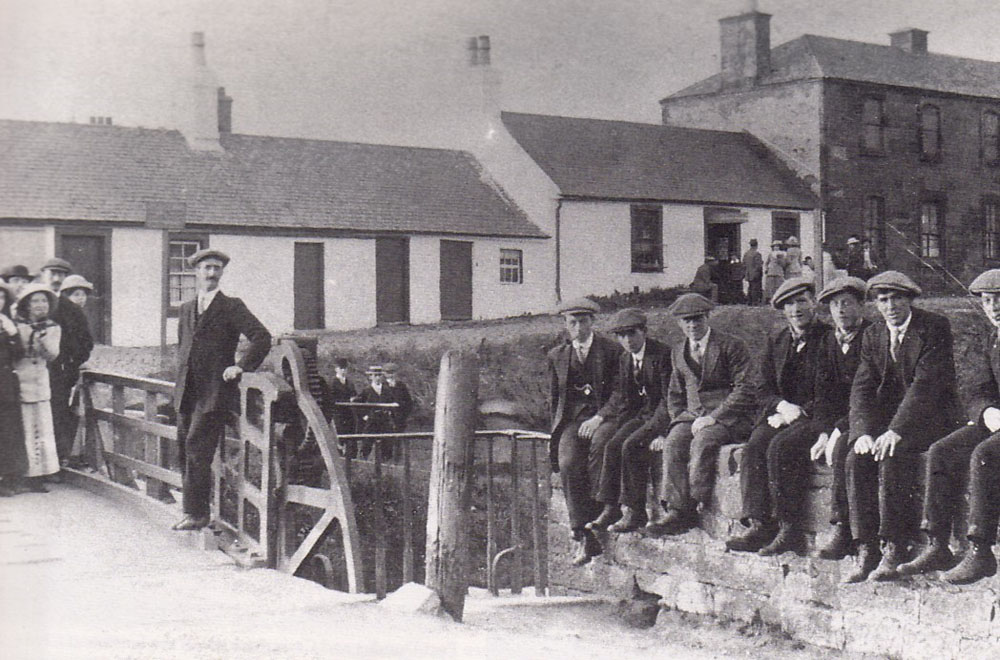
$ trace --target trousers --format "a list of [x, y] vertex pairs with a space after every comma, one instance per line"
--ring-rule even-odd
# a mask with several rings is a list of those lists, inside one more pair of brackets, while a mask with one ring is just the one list
[[649, 446], [658, 434], [657, 430], [643, 418], [635, 417], [621, 425], [608, 440], [602, 443], [602, 466], [595, 496], [596, 500], [604, 504], [616, 504], [620, 503], [633, 509], [641, 509], [645, 507], [650, 470], [650, 455]]
[[178, 415], [177, 433], [181, 450], [180, 461], [183, 468], [183, 484], [182, 501], [184, 514], [199, 517], [208, 516], [212, 482], [211, 466], [216, 451], [224, 435], [226, 423], [229, 413], [224, 410], [186, 412], [182, 410]]
[[599, 515], [601, 507], [593, 496], [593, 484], [598, 483], [604, 452], [593, 450], [591, 441], [579, 436], [578, 429], [585, 417], [581, 415], [564, 425], [559, 432], [558, 445], [558, 463], [571, 529], [578, 531], [583, 529], [586, 523], [594, 519]]
[[740, 474], [744, 521], [755, 519], [761, 521], [775, 519], [781, 522], [796, 523], [803, 509], [804, 488], [809, 465], [809, 449], [819, 435], [814, 422], [806, 417], [800, 417], [790, 425], [775, 429], [765, 422], [760, 423], [754, 428], [741, 456]]
[[845, 430], [839, 439], [832, 455], [833, 461], [832, 467], [833, 475], [831, 494], [831, 515], [830, 520], [831, 524], [849, 524], [849, 504], [847, 492], [846, 467], [847, 456], [851, 449], [848, 439], [849, 431]]
[[663, 478], [659, 497], [666, 507], [684, 511], [694, 511], [699, 502], [706, 503], [710, 500], [714, 484], [716, 463], [720, 447], [738, 441], [724, 424], [716, 423], [701, 429], [697, 434], [691, 433], [691, 422], [678, 422], [671, 427], [666, 437], [662, 457]]

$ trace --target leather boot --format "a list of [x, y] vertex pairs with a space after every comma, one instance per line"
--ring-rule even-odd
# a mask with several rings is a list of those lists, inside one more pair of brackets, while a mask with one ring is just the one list
[[616, 505], [606, 504], [598, 517], [594, 520], [586, 524], [585, 528], [592, 531], [602, 531], [612, 524], [618, 521], [622, 516], [620, 507]]
[[878, 566], [882, 556], [876, 541], [859, 543], [855, 569], [843, 579], [843, 584], [851, 584], [863, 582], [867, 580], [872, 571]]
[[625, 533], [637, 531], [645, 526], [648, 522], [648, 518], [645, 509], [634, 509], [626, 506], [624, 514], [620, 520], [608, 528], [609, 532], [618, 533]]
[[756, 552], [768, 544], [774, 539], [777, 532], [774, 524], [760, 521], [752, 518], [749, 529], [742, 534], [730, 537], [726, 542], [726, 550], [746, 552]]
[[874, 581], [891, 581], [899, 578], [898, 567], [903, 563], [904, 545], [893, 541], [887, 541], [883, 550], [882, 558], [878, 566], [869, 576], [869, 580]]
[[897, 571], [901, 576], [914, 575], [937, 571], [946, 570], [954, 566], [954, 557], [948, 545], [947, 538], [943, 538], [939, 535], [928, 535], [928, 541], [917, 557], [910, 561], [899, 565]]
[[817, 556], [822, 559], [831, 560], [840, 560], [849, 555], [851, 550], [852, 540], [851, 532], [848, 524], [844, 523], [837, 523], [834, 528], [834, 534], [827, 543], [817, 552]]
[[974, 541], [963, 559], [957, 566], [942, 575], [943, 579], [951, 584], [960, 585], [970, 584], [983, 578], [995, 575], [997, 571], [997, 561], [989, 544]]
[[603, 550], [599, 542], [592, 532], [585, 530], [581, 530], [575, 535], [576, 546], [575, 553], [571, 563], [575, 566], [581, 566], [587, 564], [593, 557], [601, 555]]
[[643, 532], [651, 536], [670, 535], [675, 535], [683, 533], [694, 527], [698, 524], [697, 514], [693, 511], [684, 511], [674, 508], [670, 508], [665, 515], [658, 521], [647, 524]]
[[793, 527], [790, 523], [782, 522], [778, 534], [770, 543], [759, 550], [758, 553], [761, 556], [773, 556], [791, 551], [801, 554], [805, 548], [805, 539], [801, 532]]

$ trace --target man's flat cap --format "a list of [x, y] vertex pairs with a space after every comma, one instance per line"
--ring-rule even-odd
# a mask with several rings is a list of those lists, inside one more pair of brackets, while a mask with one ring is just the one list
[[382, 366], [382, 371], [387, 374], [393, 374], [399, 372], [399, 367], [397, 363], [391, 362], [387, 362]]
[[621, 309], [613, 316], [610, 328], [611, 332], [616, 333], [626, 331], [633, 328], [645, 327], [647, 324], [647, 317], [640, 309], [634, 308]]
[[991, 269], [982, 273], [973, 280], [969, 287], [969, 291], [973, 294], [977, 295], [983, 293], [1000, 293], [1000, 269]]
[[686, 318], [696, 316], [701, 316], [709, 313], [716, 306], [709, 299], [697, 293], [685, 293], [677, 298], [670, 306], [667, 311], [674, 316], [678, 318]]
[[790, 278], [784, 281], [773, 294], [771, 301], [772, 306], [777, 309], [781, 309], [782, 305], [786, 300], [799, 294], [806, 290], [815, 294], [815, 285], [812, 279], [800, 276]]
[[33, 279], [26, 266], [22, 265], [15, 265], [5, 268], [0, 275], [0, 279], [7, 281], [14, 277], [18, 277], [24, 279], [29, 280]]
[[196, 252], [188, 258], [188, 262], [189, 266], [194, 267], [201, 261], [207, 258], [214, 258], [220, 260], [224, 266], [228, 265], [230, 258], [227, 254], [219, 250], [205, 248]]
[[73, 271], [72, 265], [66, 260], [59, 258], [52, 258], [45, 262], [41, 268], [41, 270], [61, 270], [69, 273]]
[[589, 314], [594, 315], [600, 311], [599, 305], [595, 302], [585, 297], [580, 297], [563, 301], [558, 306], [556, 310], [556, 314]]
[[383, 367], [380, 365], [372, 365], [367, 368], [365, 373], [370, 375], [373, 374], [380, 374], [384, 373]]
[[81, 288], [92, 292], [94, 288], [94, 285], [81, 275], [73, 274], [65, 278], [60, 288], [60, 292], [68, 292], [74, 289]]
[[843, 276], [834, 279], [827, 284], [819, 294], [817, 298], [819, 302], [826, 302], [838, 293], [847, 292], [854, 292], [860, 299], [864, 300], [867, 290], [865, 281], [860, 278], [851, 276]]
[[921, 295], [922, 291], [918, 285], [910, 278], [902, 272], [889, 270], [878, 274], [867, 281], [867, 290], [869, 294], [879, 290], [892, 290], [899, 291], [913, 297]]

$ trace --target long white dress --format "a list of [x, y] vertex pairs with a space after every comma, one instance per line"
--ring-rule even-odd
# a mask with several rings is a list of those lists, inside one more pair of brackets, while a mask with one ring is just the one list
[[21, 404], [24, 428], [28, 468], [25, 476], [32, 477], [54, 474], [60, 470], [50, 404], [51, 394], [49, 382], [48, 363], [58, 355], [61, 331], [60, 326], [52, 322], [46, 322], [43, 328], [38, 328], [20, 320], [17, 325], [26, 354], [14, 364], [20, 387]]

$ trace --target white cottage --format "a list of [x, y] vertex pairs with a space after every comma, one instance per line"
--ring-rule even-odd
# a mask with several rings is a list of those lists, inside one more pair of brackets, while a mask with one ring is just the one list
[[804, 255], [817, 255], [822, 237], [816, 198], [809, 187], [749, 133], [682, 128], [651, 124], [503, 112], [500, 117], [504, 130], [496, 140], [493, 157], [487, 150], [479, 154], [523, 208], [528, 209], [532, 219], [555, 237], [556, 287], [561, 298], [687, 285], [707, 255], [737, 260], [755, 237], [764, 253], [772, 239], [795, 235], [802, 242]]

